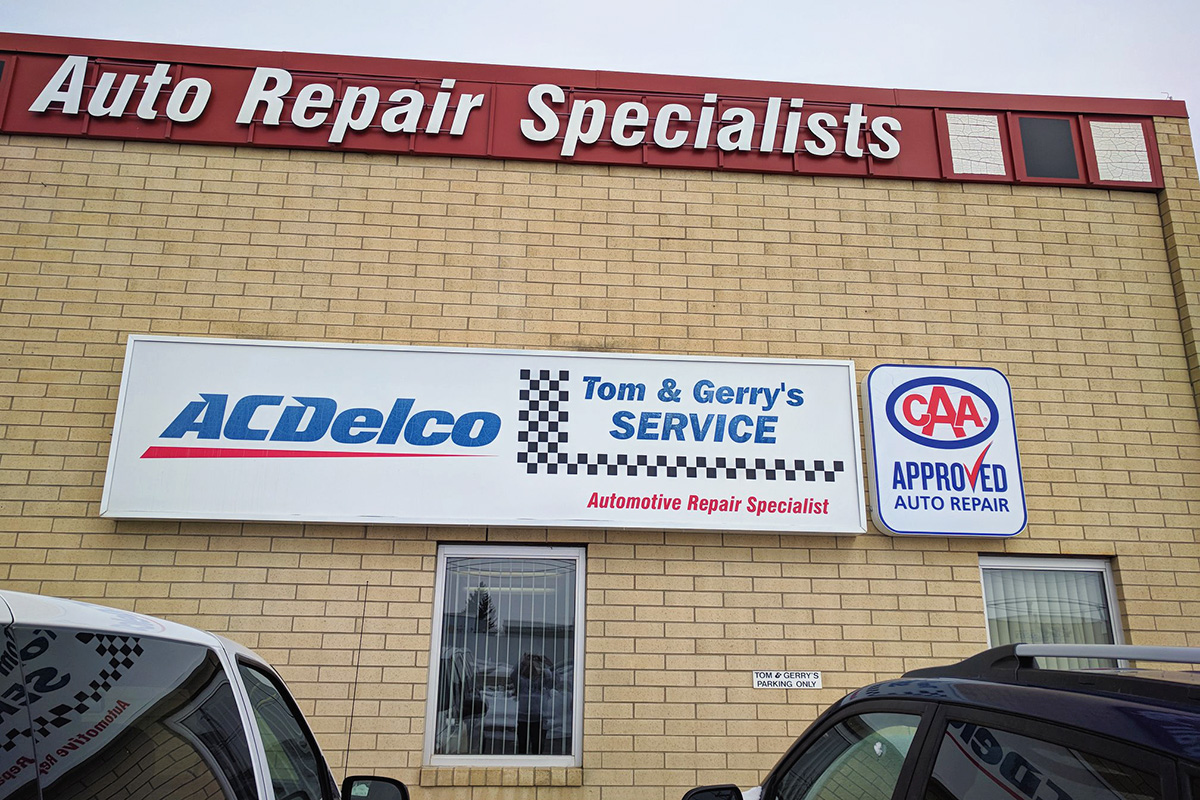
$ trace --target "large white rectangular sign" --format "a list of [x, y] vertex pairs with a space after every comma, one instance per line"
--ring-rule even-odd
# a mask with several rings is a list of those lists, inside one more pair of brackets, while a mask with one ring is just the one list
[[866, 531], [853, 362], [729, 359], [291, 343], [132, 336], [129, 342], [101, 514], [109, 517], [441, 525], [569, 526], [839, 533]]

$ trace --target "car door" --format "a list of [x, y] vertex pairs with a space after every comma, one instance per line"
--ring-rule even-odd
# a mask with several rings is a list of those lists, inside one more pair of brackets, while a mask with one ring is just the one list
[[792, 747], [764, 782], [761, 800], [891, 800], [905, 795], [914, 773], [915, 762], [934, 715], [932, 705], [916, 701], [880, 700], [853, 703], [834, 712], [819, 722]]
[[0, 625], [3, 629], [0, 645], [0, 800], [38, 800], [38, 773], [39, 765], [32, 736], [32, 726], [28, 703], [28, 696], [21, 667], [20, 651], [12, 625], [12, 616], [4, 602], [0, 599]]

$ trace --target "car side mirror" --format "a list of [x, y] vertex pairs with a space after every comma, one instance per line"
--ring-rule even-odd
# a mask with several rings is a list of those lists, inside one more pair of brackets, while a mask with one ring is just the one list
[[694, 788], [688, 791], [681, 800], [744, 800], [739, 788], [734, 785], [715, 785]]
[[342, 785], [341, 793], [343, 800], [410, 800], [408, 789], [403, 782], [389, 778], [373, 776], [347, 776]]

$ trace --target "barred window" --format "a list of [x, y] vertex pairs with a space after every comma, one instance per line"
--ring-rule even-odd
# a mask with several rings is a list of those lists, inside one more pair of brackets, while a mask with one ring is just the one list
[[583, 549], [547, 548], [444, 546], [439, 552], [427, 727], [427, 764], [528, 764], [569, 766], [581, 764], [580, 740], [582, 699]]

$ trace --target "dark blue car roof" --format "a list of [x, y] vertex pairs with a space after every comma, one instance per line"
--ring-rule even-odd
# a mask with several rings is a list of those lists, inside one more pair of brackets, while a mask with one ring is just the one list
[[963, 678], [913, 676], [874, 684], [852, 692], [836, 705], [840, 707], [870, 699], [915, 699], [985, 710], [1073, 727], [1094, 734], [1133, 744], [1200, 764], [1200, 700], [1154, 698], [1112, 690], [1113, 681], [1102, 681], [1104, 688], [1088, 684], [1086, 675], [1080, 675], [1076, 688], [1051, 687]]

